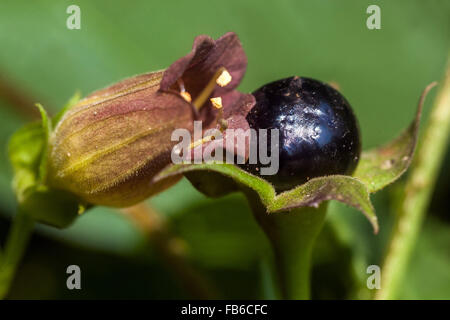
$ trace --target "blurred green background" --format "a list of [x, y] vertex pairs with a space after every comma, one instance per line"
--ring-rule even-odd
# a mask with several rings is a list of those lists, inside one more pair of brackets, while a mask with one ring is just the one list
[[[1, 0], [0, 5], [0, 141], [2, 151], [0, 155], [0, 239], [5, 239], [11, 215], [15, 212], [15, 200], [10, 186], [11, 172], [6, 154], [6, 146], [9, 136], [30, 118], [30, 102], [40, 102], [54, 114], [78, 88], [84, 95], [129, 76], [163, 68], [189, 51], [196, 34], [207, 34], [215, 38], [228, 31], [234, 31], [239, 35], [248, 56], [248, 69], [240, 90], [249, 92], [270, 81], [293, 75], [306, 76], [339, 84], [341, 91], [351, 103], [360, 122], [364, 150], [394, 138], [412, 119], [420, 92], [429, 83], [442, 77], [450, 45], [450, 1], [440, 1], [331, 1], [247, 1], [239, 0], [217, 1], [17, 1]], [[122, 215], [112, 209], [96, 208], [79, 218], [70, 228], [63, 230], [38, 226], [12, 288], [9, 298], [180, 298], [193, 297], [141, 233]], [[268, 265], [260, 261], [269, 244], [254, 222], [243, 195], [235, 194], [216, 200], [206, 199], [185, 180], [149, 201], [166, 219], [171, 233], [182, 242], [188, 261], [210, 284], [222, 298], [271, 298], [270, 285], [267, 280]], [[380, 264], [394, 213], [389, 208], [395, 185], [372, 197], [381, 225], [381, 233], [375, 237], [366, 219], [354, 210], [333, 202], [325, 227], [317, 243], [313, 273], [313, 298], [366, 298], [368, 293], [359, 287], [365, 284], [367, 265]], [[402, 299], [450, 299], [450, 281], [449, 156], [448, 151], [428, 215], [400, 293]], [[69, 291], [66, 287], [66, 267], [72, 264], [80, 265], [82, 272], [82, 290]], [[381, 7], [381, 30], [368, 30], [366, 9], [372, 3]], [[81, 30], [68, 30], [66, 7], [76, 3], [81, 9]], [[425, 122], [435, 95], [435, 90], [426, 103]]]

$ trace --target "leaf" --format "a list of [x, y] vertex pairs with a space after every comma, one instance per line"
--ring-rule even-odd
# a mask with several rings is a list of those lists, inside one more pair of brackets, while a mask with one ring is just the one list
[[267, 207], [271, 211], [277, 212], [298, 207], [309, 206], [318, 207], [321, 202], [328, 200], [336, 200], [355, 208], [360, 211], [365, 215], [372, 225], [375, 233], [378, 233], [378, 224], [375, 212], [370, 200], [369, 193], [365, 185], [361, 182], [353, 177], [341, 175], [332, 175], [332, 176], [318, 177], [310, 180], [306, 183], [291, 190], [282, 193], [275, 197], [275, 200], [271, 207]]
[[433, 82], [425, 88], [419, 100], [416, 116], [408, 128], [398, 137], [392, 141], [380, 147], [369, 150], [362, 153], [361, 158], [353, 176], [365, 183], [370, 193], [378, 191], [396, 180], [406, 171], [410, 164], [414, 153], [417, 142], [421, 115], [424, 101], [427, 94], [437, 83]]
[[73, 96], [69, 99], [59, 112], [52, 118], [52, 125], [54, 128], [63, 116], [71, 107], [75, 105], [80, 101], [81, 97], [81, 93], [80, 91], [76, 91]]
[[[241, 169], [233, 164], [217, 163], [205, 163], [201, 164], [179, 164], [170, 166], [164, 170], [154, 178], [154, 183], [178, 174], [184, 174], [195, 171], [204, 171], [217, 173], [234, 180], [234, 182], [242, 186], [250, 188], [258, 194], [262, 204], [266, 207], [268, 213], [272, 213], [285, 211], [299, 207], [317, 207], [322, 202], [328, 200], [336, 200], [342, 202], [359, 210], [364, 213], [371, 223], [375, 233], [378, 232], [378, 225], [376, 216], [372, 205], [369, 198], [369, 193], [365, 185], [356, 179], [349, 176], [336, 175], [316, 178], [312, 179], [306, 183], [295, 188], [277, 195], [272, 185], [268, 182]], [[207, 184], [202, 187], [208, 189]]]
[[41, 114], [42, 120], [39, 122], [34, 122], [26, 125], [14, 133], [9, 142], [8, 149], [9, 158], [13, 168], [14, 173], [13, 184], [13, 188], [20, 202], [23, 196], [24, 191], [31, 186], [44, 181], [46, 173], [46, 168], [47, 152], [43, 152], [47, 149], [48, 140], [51, 130], [51, 122], [45, 110], [40, 104], [36, 104]]
[[24, 210], [28, 215], [37, 221], [60, 228], [65, 227], [72, 223], [79, 211], [79, 204], [78, 200], [75, 196], [60, 190], [55, 190], [48, 188], [44, 185], [46, 173], [47, 149], [48, 141], [52, 126], [51, 121], [43, 107], [39, 104], [36, 104], [41, 114], [42, 120], [38, 122], [31, 123], [26, 125], [13, 134], [9, 142], [9, 156], [14, 172], [13, 185], [19, 204], [20, 209]]
[[232, 164], [218, 163], [203, 163], [201, 164], [177, 164], [169, 166], [154, 177], [152, 182], [157, 182], [175, 175], [188, 173], [194, 171], [203, 171], [216, 172], [226, 177], [231, 178], [237, 183], [255, 190], [259, 195], [263, 204], [267, 204], [271, 202], [276, 195], [273, 186], [268, 182], [241, 169]]
[[39, 110], [41, 115], [42, 120], [43, 140], [42, 150], [39, 168], [38, 183], [44, 183], [47, 173], [47, 161], [48, 153], [47, 151], [48, 147], [48, 143], [52, 129], [52, 124], [51, 120], [42, 105], [38, 103], [36, 106]]

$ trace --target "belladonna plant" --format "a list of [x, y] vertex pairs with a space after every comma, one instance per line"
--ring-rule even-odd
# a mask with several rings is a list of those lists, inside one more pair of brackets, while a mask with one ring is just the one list
[[[323, 225], [329, 200], [342, 202], [363, 212], [377, 233], [379, 225], [369, 196], [398, 179], [408, 168], [414, 153], [424, 97], [431, 86], [424, 90], [412, 124], [397, 138], [380, 147], [361, 152], [358, 124], [346, 99], [332, 87], [312, 79], [296, 77], [281, 80], [264, 86], [252, 94], [245, 94], [235, 90], [245, 73], [247, 58], [235, 33], [228, 33], [216, 40], [203, 35], [196, 38], [191, 52], [176, 61], [166, 69], [133, 77], [93, 93], [80, 101], [75, 95], [57, 116], [50, 119], [42, 105], [38, 105], [42, 120], [19, 129], [10, 140], [9, 154], [14, 173], [13, 185], [19, 206], [0, 264], [0, 297], [6, 294], [35, 222], [43, 223], [62, 228], [68, 226], [80, 214], [94, 205], [128, 207], [170, 187], [184, 175], [200, 191], [211, 198], [237, 191], [244, 192], [256, 219], [273, 246], [277, 282], [283, 298], [304, 299], [309, 297], [309, 278], [311, 254], [314, 242]], [[243, 163], [239, 165], [217, 161], [173, 164], [170, 157], [176, 142], [171, 139], [172, 131], [181, 128], [193, 132], [195, 121], [201, 121], [203, 130], [217, 129], [222, 133], [219, 139], [192, 140], [189, 149], [196, 160], [196, 150], [218, 145], [230, 138], [227, 129], [255, 129], [274, 128], [280, 131], [279, 149], [280, 171], [272, 176], [260, 175], [260, 164]], [[225, 152], [232, 152], [242, 159], [248, 159], [250, 145], [241, 148], [226, 143]]]

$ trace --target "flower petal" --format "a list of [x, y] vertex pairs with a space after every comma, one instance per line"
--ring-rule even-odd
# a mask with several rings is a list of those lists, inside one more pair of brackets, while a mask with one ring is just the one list
[[[246, 118], [249, 111], [255, 104], [255, 99], [253, 95], [249, 94], [244, 94], [237, 91], [232, 91], [223, 97], [227, 107], [224, 107], [223, 116], [227, 124], [227, 130], [223, 131], [221, 138], [205, 142], [191, 150], [191, 153], [186, 155], [184, 159], [196, 159], [202, 155], [205, 149], [212, 150], [218, 150], [215, 148], [223, 148], [227, 152], [245, 160], [248, 159], [250, 146], [250, 140], [242, 135], [247, 136], [247, 130], [250, 128]], [[227, 144], [227, 139], [231, 139], [234, 141]], [[217, 111], [215, 111], [213, 116], [217, 117]], [[216, 127], [220, 127], [219, 123]], [[237, 143], [241, 141], [244, 143]]]
[[160, 87], [161, 90], [166, 91], [176, 84], [178, 79], [182, 79], [187, 90], [192, 96], [195, 96], [204, 89], [206, 85], [213, 77], [218, 70], [223, 67], [229, 72], [232, 78], [230, 83], [223, 87], [218, 86], [214, 91], [213, 95], [218, 96], [237, 87], [241, 80], [245, 72], [247, 64], [247, 58], [240, 42], [236, 34], [230, 31], [215, 41], [208, 36], [202, 35], [195, 38], [192, 50], [190, 53], [174, 62], [165, 72]]
[[53, 187], [69, 191], [77, 195], [87, 203], [114, 206], [126, 206], [145, 199], [149, 196], [166, 188], [169, 184], [148, 186], [148, 181], [163, 168], [171, 162], [171, 149], [176, 143], [170, 140], [173, 130], [180, 128], [192, 129], [193, 117], [190, 105], [179, 96], [171, 93], [158, 91], [163, 72], [156, 72], [125, 80], [113, 86], [94, 93], [68, 110], [57, 125], [50, 139], [51, 147], [49, 158], [49, 175], [48, 184]]

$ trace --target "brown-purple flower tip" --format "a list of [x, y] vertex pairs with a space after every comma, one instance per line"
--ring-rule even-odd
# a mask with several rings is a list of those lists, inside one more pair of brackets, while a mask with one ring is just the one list
[[190, 53], [174, 62], [165, 72], [160, 87], [161, 90], [166, 91], [173, 89], [178, 90], [178, 81], [183, 80], [186, 91], [190, 93], [193, 98], [198, 96], [207, 86], [219, 70], [228, 73], [231, 77], [229, 82], [225, 82], [223, 86], [221, 85], [215, 86], [211, 92], [212, 96], [219, 96], [231, 91], [237, 87], [244, 76], [247, 64], [247, 59], [245, 53], [239, 40], [235, 33], [229, 32], [218, 39], [214, 40], [208, 36], [202, 35], [195, 38], [192, 50]]
[[[249, 129], [246, 116], [256, 102], [251, 94], [244, 94], [234, 90], [238, 85], [244, 76], [247, 64], [247, 58], [236, 33], [229, 32], [215, 41], [207, 36], [198, 36], [194, 42], [192, 51], [172, 64], [165, 72], [159, 90], [177, 94], [191, 104], [193, 112], [197, 119], [202, 121], [203, 129], [217, 128], [222, 129]], [[226, 144], [228, 134], [226, 130], [223, 134], [223, 141], [205, 141], [198, 145], [194, 142], [197, 148], [211, 147], [211, 143], [218, 146]], [[233, 150], [226, 150], [246, 158], [248, 151], [248, 144], [243, 148], [232, 147]]]

